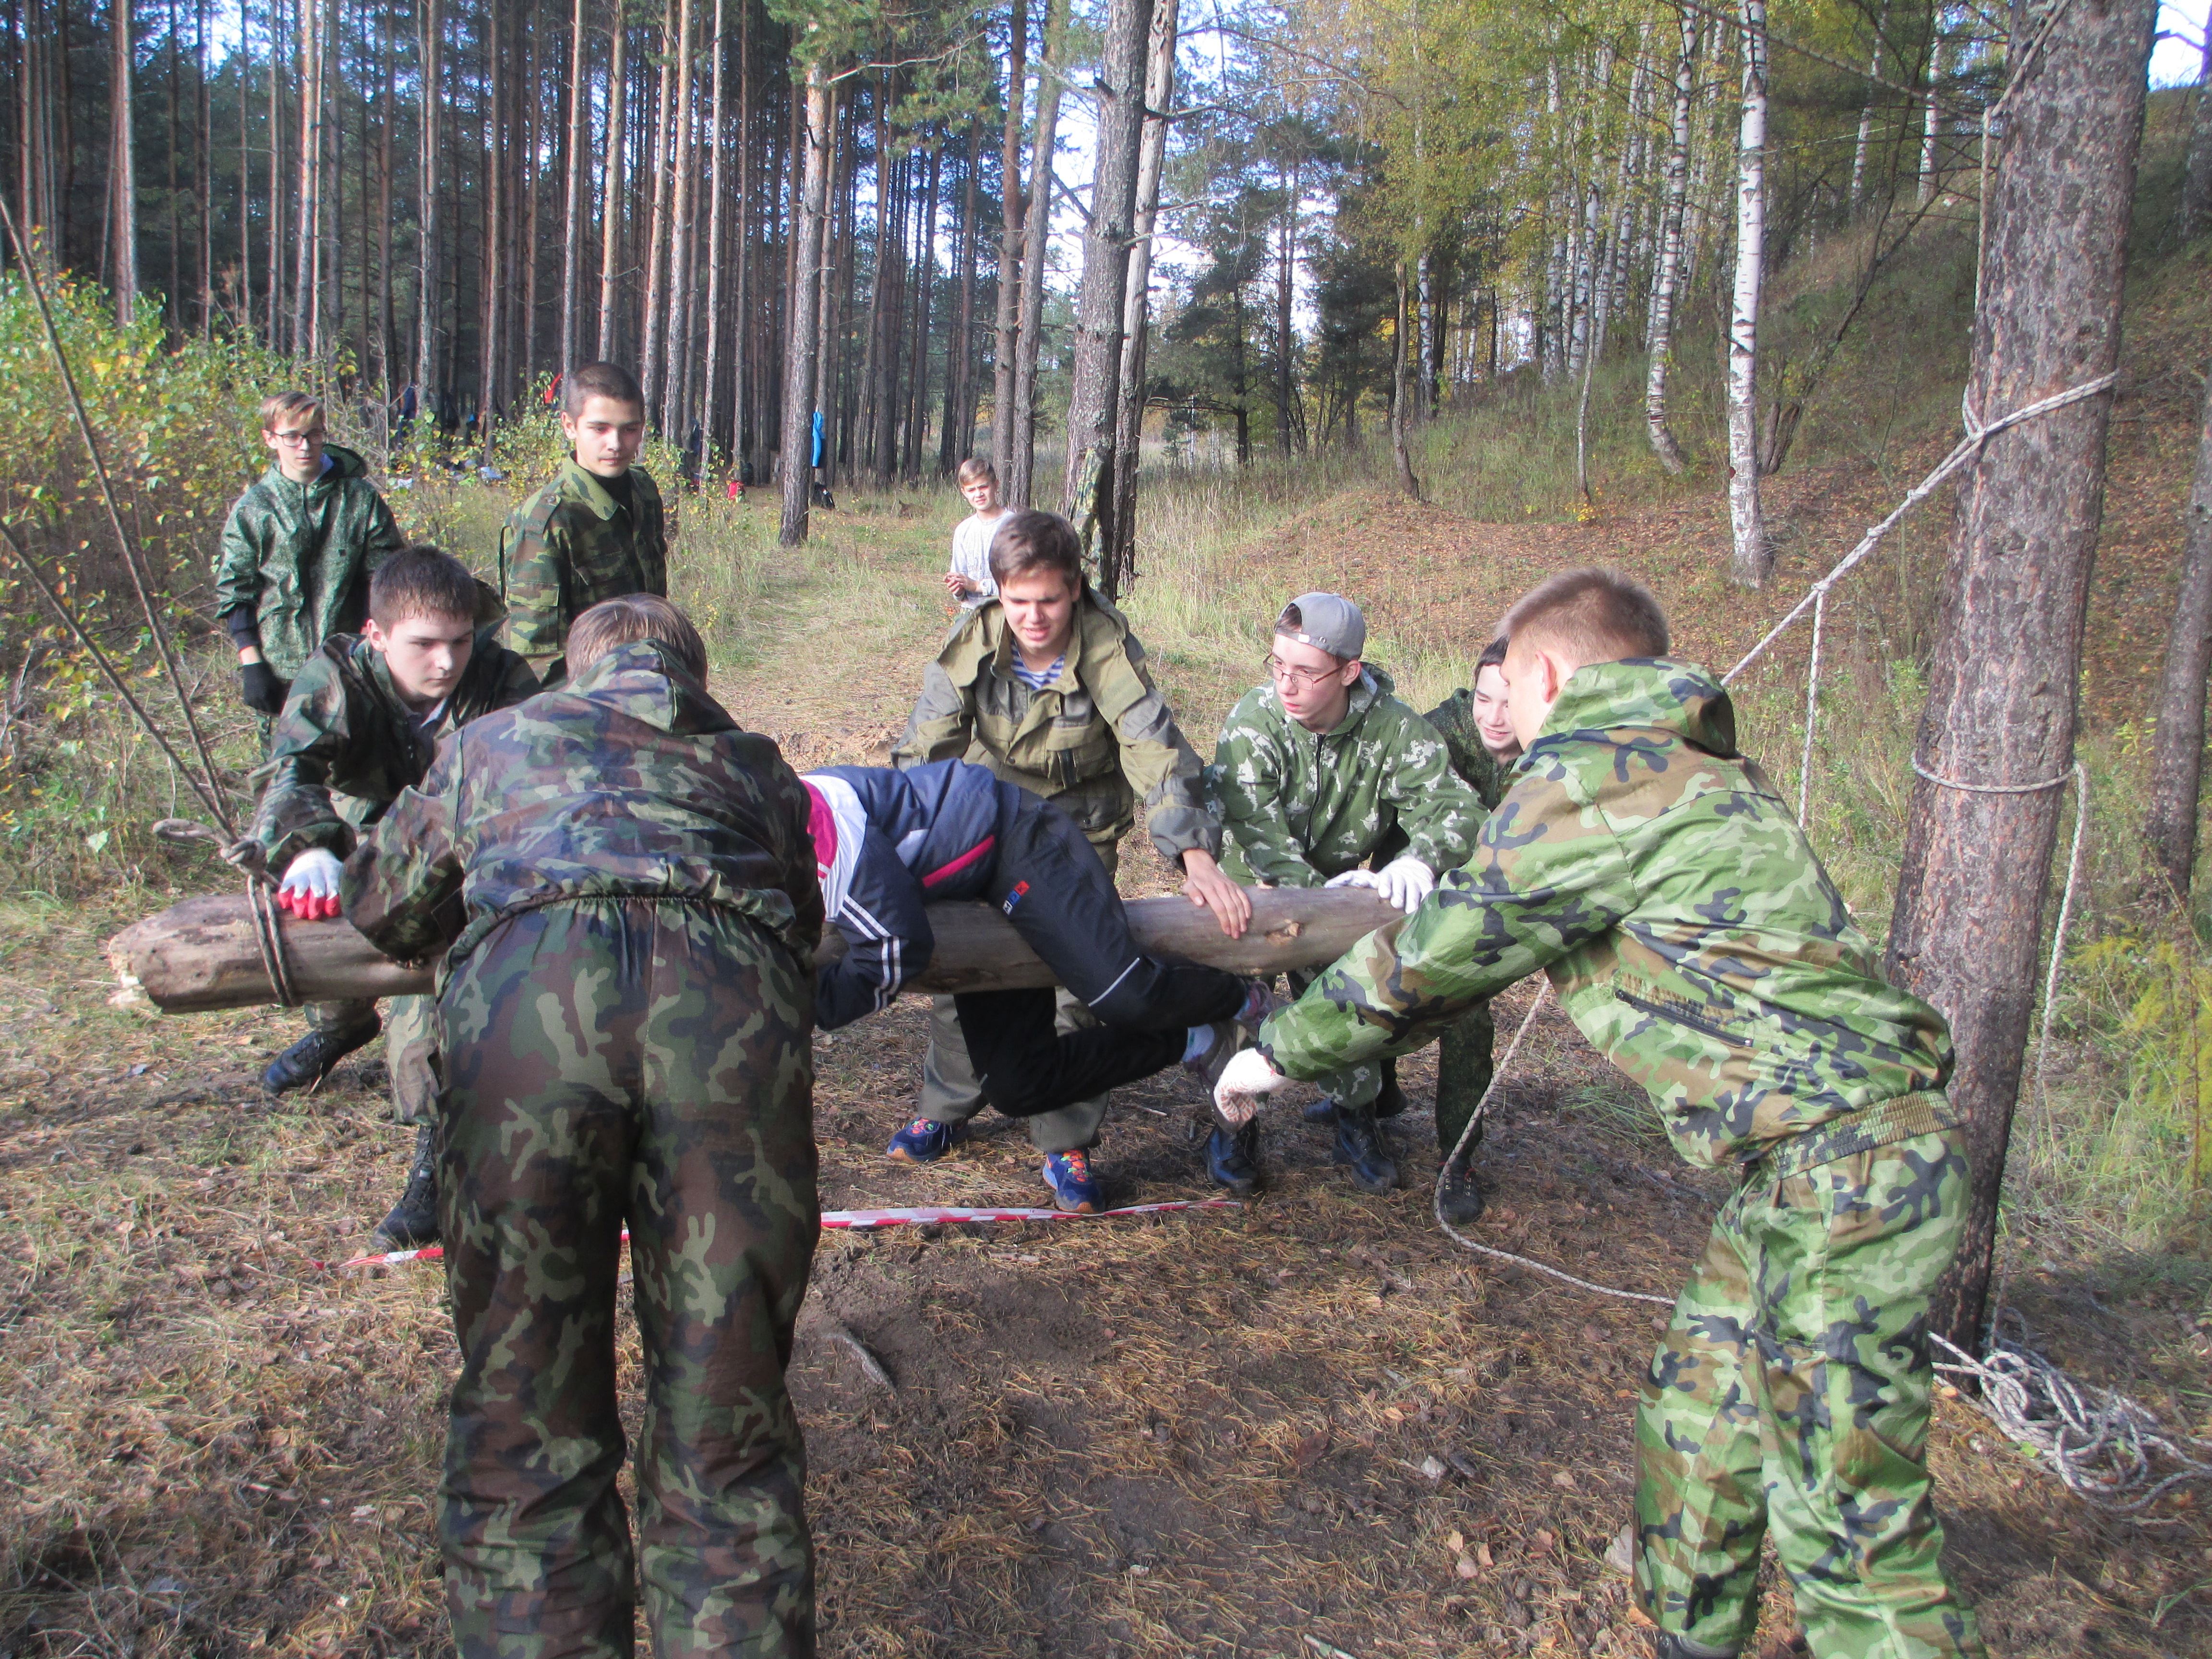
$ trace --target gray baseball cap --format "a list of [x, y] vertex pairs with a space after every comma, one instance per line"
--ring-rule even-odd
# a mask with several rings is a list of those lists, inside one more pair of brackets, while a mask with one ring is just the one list
[[1341, 659], [1349, 660], [1362, 656], [1366, 638], [1366, 627], [1361, 609], [1349, 599], [1332, 593], [1317, 592], [1302, 594], [1287, 605], [1275, 624], [1275, 633], [1326, 651]]

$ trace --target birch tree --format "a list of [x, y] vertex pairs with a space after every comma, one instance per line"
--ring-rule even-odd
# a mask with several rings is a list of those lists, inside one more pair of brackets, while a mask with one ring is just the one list
[[1646, 426], [1654, 453], [1668, 473], [1680, 475], [1686, 466], [1668, 422], [1668, 383], [1673, 355], [1676, 284], [1682, 262], [1698, 54], [1701, 27], [1699, 15], [1686, 8], [1680, 11], [1664, 191], [1647, 341], [1648, 362], [1645, 398]]
[[1730, 579], [1746, 586], [1760, 587], [1772, 571], [1773, 556], [1765, 536], [1760, 509], [1757, 408], [1757, 344], [1765, 254], [1765, 155], [1767, 102], [1766, 28], [1764, 0], [1742, 0], [1740, 19], [1742, 63], [1741, 103], [1737, 145], [1735, 269], [1727, 358], [1727, 402], [1732, 547]]

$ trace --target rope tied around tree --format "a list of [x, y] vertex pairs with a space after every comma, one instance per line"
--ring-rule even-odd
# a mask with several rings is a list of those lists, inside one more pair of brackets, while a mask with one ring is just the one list
[[173, 845], [205, 844], [215, 848], [219, 857], [243, 875], [257, 948], [274, 996], [281, 1006], [290, 1009], [301, 1004], [291, 981], [289, 957], [274, 896], [279, 884], [267, 869], [265, 848], [252, 836], [228, 840], [207, 826], [190, 819], [170, 818], [158, 821], [152, 828], [156, 837]]

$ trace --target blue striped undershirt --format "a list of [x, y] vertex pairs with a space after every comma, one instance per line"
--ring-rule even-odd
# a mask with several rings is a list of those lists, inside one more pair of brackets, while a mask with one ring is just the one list
[[1012, 671], [1018, 679], [1034, 691], [1041, 691], [1049, 687], [1060, 677], [1065, 663], [1065, 652], [1057, 657], [1044, 669], [1040, 671], [1029, 669], [1017, 650], [1012, 659]]

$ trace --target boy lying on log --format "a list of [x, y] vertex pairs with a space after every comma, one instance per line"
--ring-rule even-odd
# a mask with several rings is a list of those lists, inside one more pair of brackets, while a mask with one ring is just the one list
[[[974, 899], [993, 903], [1072, 994], [1104, 1024], [1059, 1032], [1054, 988], [958, 993], [952, 1002], [983, 1098], [1008, 1116], [1031, 1116], [1091, 1097], [1184, 1060], [1211, 1080], [1272, 1004], [1262, 983], [1220, 969], [1155, 958], [1135, 945], [1110, 874], [1076, 823], [1060, 809], [979, 766], [950, 759], [904, 769], [836, 767], [805, 775], [825, 913], [848, 945], [844, 956], [817, 968], [817, 1024], [830, 1030], [887, 1007], [900, 988], [929, 965], [934, 940], [925, 904]], [[1088, 1195], [1068, 1201], [1054, 1185], [1055, 1205], [1081, 1213], [1096, 1207]], [[928, 1134], [933, 1126], [918, 1121], [900, 1132], [902, 1139]], [[964, 1134], [964, 1123], [937, 1129], [946, 1146]]]
[[1677, 1149], [1692, 1164], [1741, 1170], [1650, 1369], [1638, 1425], [1637, 1598], [1660, 1629], [1660, 1659], [1720, 1659], [1742, 1651], [1756, 1624], [1759, 1547], [1770, 1527], [1814, 1652], [1825, 1655], [1979, 1655], [1972, 1613], [1946, 1582], [1924, 1455], [1931, 1377], [1925, 1326], [1930, 1291], [1956, 1250], [1968, 1183], [1965, 1141], [1942, 1088], [1953, 1065], [1948, 1031], [1936, 1011], [1881, 979], [1875, 956], [1784, 803], [1737, 744], [1729, 697], [1704, 670], [1666, 660], [1668, 629], [1650, 592], [1613, 573], [1583, 569], [1540, 584], [1504, 618], [1507, 714], [1526, 754], [1465, 867], [1445, 875], [1419, 910], [1360, 941], [1223, 1070], [1217, 1109], [1238, 1120], [1276, 1085], [1416, 1048], [1468, 1005], [1542, 969], [1590, 1042], [1652, 1094]]
[[[395, 552], [370, 575], [368, 617], [360, 636], [334, 635], [305, 660], [270, 732], [270, 758], [258, 775], [264, 784], [253, 828], [270, 871], [283, 872], [278, 904], [305, 920], [337, 916], [340, 859], [431, 766], [440, 739], [479, 715], [517, 703], [538, 690], [529, 667], [493, 638], [499, 603], [457, 560], [424, 544]], [[417, 1130], [405, 1191], [377, 1230], [377, 1250], [408, 1249], [437, 1241], [434, 1003], [427, 996], [393, 999], [386, 1048], [397, 1119]], [[270, 1062], [261, 1082], [270, 1094], [319, 1085], [344, 1055], [375, 1038], [380, 1028], [373, 997], [308, 1003], [309, 1033]]]

